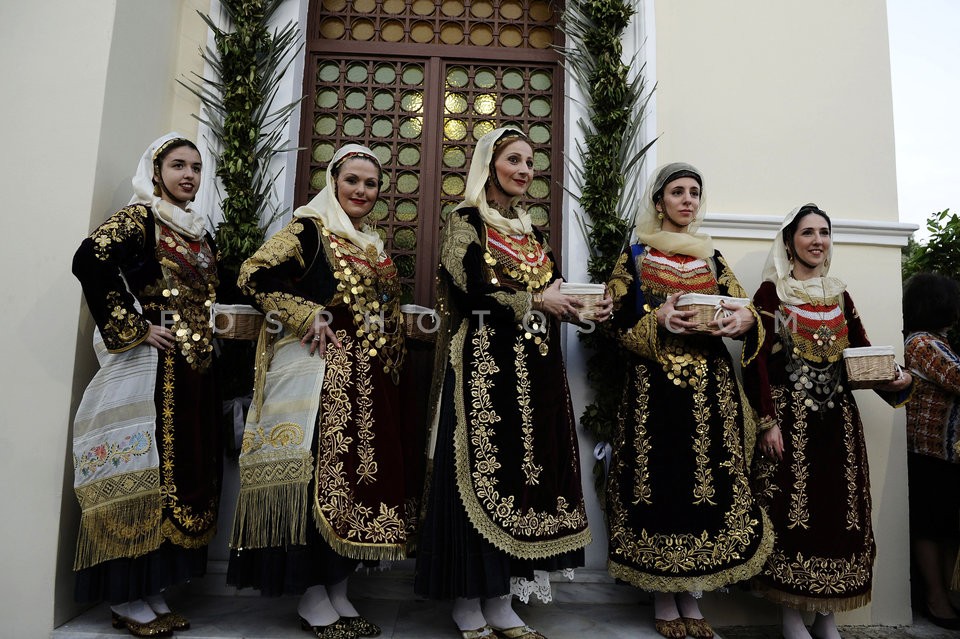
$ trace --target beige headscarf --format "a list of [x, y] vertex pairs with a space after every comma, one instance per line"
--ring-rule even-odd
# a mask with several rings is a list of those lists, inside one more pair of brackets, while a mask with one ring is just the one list
[[206, 228], [204, 218], [193, 208], [192, 201], [184, 209], [166, 201], [154, 193], [154, 163], [158, 152], [170, 142], [177, 140], [189, 140], [184, 136], [175, 132], [170, 132], [154, 141], [146, 150], [140, 160], [137, 171], [132, 180], [134, 194], [129, 204], [143, 204], [150, 207], [158, 221], [171, 228], [183, 236], [193, 240], [200, 240], [203, 236]]
[[691, 173], [698, 176], [702, 191], [703, 178], [701, 172], [690, 164], [679, 162], [662, 165], [654, 175], [645, 194], [644, 204], [637, 221], [635, 229], [635, 237], [639, 242], [668, 254], [677, 254], [703, 258], [713, 257], [714, 253], [712, 240], [709, 235], [696, 233], [702, 221], [704, 208], [702, 194], [698, 214], [682, 232], [662, 231], [662, 221], [656, 208], [655, 196], [662, 196], [662, 192], [667, 183], [685, 175], [676, 174]]
[[821, 277], [800, 282], [792, 277], [793, 265], [788, 255], [783, 233], [786, 228], [804, 207], [814, 207], [819, 209], [816, 204], [808, 203], [793, 209], [784, 219], [775, 237], [763, 269], [763, 280], [775, 282], [779, 299], [784, 303], [794, 305], [809, 303], [815, 300], [827, 300], [840, 296], [846, 288], [846, 284], [838, 278], [827, 276], [832, 260], [833, 246], [832, 241], [822, 268]]
[[516, 236], [526, 235], [532, 232], [532, 226], [529, 214], [518, 205], [519, 197], [514, 198], [510, 205], [517, 214], [517, 219], [506, 218], [487, 205], [486, 188], [496, 143], [503, 137], [512, 135], [527, 140], [526, 135], [516, 127], [502, 127], [494, 130], [481, 137], [474, 150], [468, 175], [464, 199], [455, 209], [470, 207], [477, 208], [485, 224], [504, 234]]
[[368, 158], [374, 162], [378, 169], [382, 174], [382, 167], [373, 152], [366, 146], [355, 144], [348, 144], [338, 149], [326, 168], [326, 180], [324, 188], [307, 204], [298, 208], [292, 215], [297, 218], [310, 218], [319, 219], [330, 232], [354, 244], [366, 253], [375, 251], [377, 256], [383, 254], [383, 242], [378, 233], [366, 224], [361, 230], [357, 229], [338, 201], [333, 174], [333, 169], [350, 157], [361, 156]]

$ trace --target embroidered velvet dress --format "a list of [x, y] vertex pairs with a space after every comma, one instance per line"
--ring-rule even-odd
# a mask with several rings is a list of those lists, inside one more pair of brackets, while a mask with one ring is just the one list
[[475, 207], [451, 211], [441, 241], [437, 310], [441, 316], [434, 387], [441, 396], [432, 468], [427, 470], [428, 482], [418, 555], [415, 592], [431, 598], [493, 598], [510, 592], [510, 576], [532, 579], [534, 569], [554, 570], [583, 564], [583, 548], [590, 540], [580, 478], [578, 447], [557, 322], [540, 314], [529, 315], [533, 293], [540, 292], [559, 276], [542, 235], [537, 231], [518, 238], [504, 235], [483, 223]]
[[[768, 512], [776, 532], [774, 550], [753, 583], [771, 601], [807, 611], [843, 611], [860, 607], [870, 602], [875, 543], [872, 529], [869, 472], [863, 428], [852, 392], [848, 389], [842, 354], [843, 348], [870, 346], [850, 295], [814, 300], [792, 306], [780, 302], [774, 282], [764, 281], [753, 298], [760, 313], [766, 337], [756, 358], [744, 370], [746, 388], [762, 423], [776, 423], [781, 428], [784, 460], [776, 462], [758, 454], [753, 461], [753, 486], [757, 500]], [[881, 394], [889, 403], [896, 403], [890, 394]]]
[[[258, 364], [267, 377], [257, 383], [262, 399], [263, 418], [257, 419], [258, 406], [251, 408], [240, 456], [241, 490], [234, 525], [228, 584], [257, 587], [265, 595], [296, 594], [317, 583], [332, 585], [349, 576], [359, 562], [404, 558], [418, 506], [408, 485], [410, 468], [405, 466], [411, 434], [399, 393], [399, 374], [405, 351], [400, 325], [398, 276], [393, 262], [384, 254], [366, 254], [350, 242], [329, 232], [318, 218], [296, 218], [267, 241], [242, 267], [239, 284], [267, 315], [259, 346]], [[342, 349], [329, 343], [324, 359], [298, 342], [311, 325], [317, 312], [327, 312]]]
[[[628, 373], [617, 425], [607, 483], [606, 508], [609, 530], [608, 570], [610, 574], [648, 591], [671, 592], [712, 590], [756, 575], [773, 544], [770, 522], [754, 500], [749, 485], [749, 454], [755, 441], [752, 420], [734, 371], [732, 359], [721, 337], [694, 334], [678, 335], [656, 325], [655, 310], [674, 292], [746, 297], [741, 287], [719, 251], [707, 259], [668, 254], [638, 244], [620, 256], [609, 286], [616, 308], [613, 324], [628, 361]], [[742, 359], [749, 361], [757, 351], [758, 328], [746, 334]]]
[[[86, 440], [85, 450], [75, 450], [75, 469], [79, 477], [104, 477], [76, 489], [83, 511], [76, 560], [78, 601], [104, 599], [113, 604], [160, 593], [161, 589], [206, 572], [206, 546], [216, 533], [222, 470], [218, 400], [213, 372], [212, 333], [208, 319], [218, 283], [211, 237], [191, 242], [157, 220], [149, 207], [137, 204], [119, 210], [84, 240], [73, 258], [73, 274], [80, 280], [86, 301], [103, 341], [97, 352], [103, 362], [113, 354], [135, 355], [154, 348], [144, 343], [151, 323], [168, 325], [176, 336], [176, 343], [165, 351], [156, 351], [155, 422], [117, 442], [110, 438], [122, 427]], [[109, 397], [111, 387], [107, 385], [101, 407], [112, 406], [115, 415], [124, 409], [125, 396]], [[155, 465], [142, 461], [155, 458]]]

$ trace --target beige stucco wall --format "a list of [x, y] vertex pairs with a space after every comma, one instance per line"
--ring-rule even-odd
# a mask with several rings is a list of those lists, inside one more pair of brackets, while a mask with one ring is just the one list
[[[207, 39], [196, 9], [208, 10], [209, 0], [175, 1], [53, 0], [41, 3], [6, 3], [0, 11], [0, 81], [11, 90], [0, 104], [8, 167], [0, 175], [8, 213], [2, 247], [7, 309], [0, 325], [4, 330], [0, 448], [0, 472], [8, 489], [0, 499], [8, 523], [0, 534], [0, 617], [9, 636], [40, 637], [73, 614], [71, 567], [77, 515], [69, 471], [70, 419], [95, 365], [89, 344], [92, 326], [77, 283], [69, 272], [70, 258], [83, 235], [129, 198], [129, 176], [146, 143], [171, 128], [195, 138], [197, 101], [174, 80], [203, 66], [195, 52]], [[819, 0], [798, 5], [757, 0], [662, 0], [656, 3], [657, 153], [658, 162], [684, 158], [700, 166], [707, 175], [708, 212], [780, 216], [797, 203], [813, 199], [838, 218], [896, 220], [893, 135], [884, 3], [862, 0], [841, 4]], [[859, 393], [870, 447], [878, 544], [874, 606], [844, 617], [845, 623], [908, 623], [903, 418], [867, 393]], [[846, 279], [875, 344], [899, 343], [899, 277], [897, 249], [841, 244], [833, 271]], [[766, 242], [720, 240], [719, 244], [749, 290], [757, 286]], [[773, 623], [772, 607], [734, 594], [738, 605], [707, 600], [727, 622]], [[573, 392], [582, 393], [580, 358], [574, 339], [568, 341]], [[591, 566], [602, 568], [602, 544], [588, 553]], [[603, 523], [594, 507], [590, 514], [599, 538]], [[589, 500], [595, 508], [592, 485], [586, 485]], [[582, 247], [571, 246], [567, 255], [582, 253]], [[571, 227], [566, 237], [580, 237]]]
[[0, 636], [41, 638], [74, 613], [72, 563], [77, 517], [70, 471], [70, 422], [80, 394], [95, 367], [90, 341], [92, 325], [69, 266], [74, 250], [89, 230], [130, 197], [129, 179], [145, 146], [176, 123], [189, 135], [196, 135], [196, 124], [173, 114], [188, 107], [172, 105], [183, 34], [197, 33], [196, 27], [181, 29], [181, 18], [195, 1], [119, 2], [104, 0], [60, 0], [44, 2], [5, 3], [0, 12], [0, 82], [6, 89], [0, 108], [5, 153], [0, 188], [5, 196], [5, 227], [2, 240], [5, 310], [2, 317], [3, 346], [0, 412], [0, 467], [6, 489], [0, 499], [6, 522], [0, 533], [0, 618], [4, 619]]
[[[897, 221], [892, 102], [885, 3], [867, 0], [839, 3], [828, 0], [788, 3], [759, 0], [661, 0], [656, 3], [656, 99], [657, 163], [686, 159], [704, 172], [707, 213], [782, 216], [795, 206], [812, 200], [837, 219]], [[906, 502], [904, 410], [893, 410], [869, 392], [857, 391], [870, 455], [877, 552], [872, 606], [840, 616], [840, 623], [909, 624], [910, 620]], [[899, 252], [898, 248], [838, 243], [832, 273], [846, 280], [873, 343], [901, 346]], [[717, 242], [750, 292], [756, 290], [769, 241], [724, 239]], [[772, 608], [743, 599], [739, 622], [755, 623]], [[724, 615], [735, 613], [737, 606], [725, 606]]]

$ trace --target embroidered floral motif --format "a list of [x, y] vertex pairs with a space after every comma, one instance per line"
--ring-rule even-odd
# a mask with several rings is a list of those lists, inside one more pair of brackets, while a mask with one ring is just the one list
[[[348, 423], [354, 416], [355, 407], [351, 403], [347, 390], [355, 376], [351, 362], [359, 362], [361, 355], [356, 339], [342, 329], [335, 332], [343, 348], [328, 350], [326, 357], [327, 361], [321, 402], [316, 473], [317, 498], [316, 507], [338, 536], [355, 543], [403, 544], [405, 540], [405, 524], [397, 507], [391, 507], [382, 502], [374, 506], [358, 502], [347, 478], [341, 456], [349, 454], [354, 439], [346, 433]], [[359, 426], [360, 430], [373, 427], [373, 423]]]
[[860, 525], [857, 504], [859, 492], [857, 483], [858, 467], [857, 463], [855, 439], [856, 435], [855, 430], [856, 421], [848, 398], [845, 395], [842, 399], [842, 408], [844, 428], [844, 443], [846, 450], [846, 461], [844, 473], [847, 484], [848, 506], [846, 516], [846, 530], [860, 530]]
[[123, 351], [141, 342], [149, 330], [149, 323], [137, 313], [130, 312], [125, 306], [127, 302], [124, 296], [118, 291], [111, 290], [106, 295], [106, 306], [111, 309], [109, 318], [101, 331], [101, 335], [106, 346], [112, 351]]
[[539, 476], [543, 469], [534, 462], [534, 445], [533, 436], [532, 409], [530, 399], [530, 383], [526, 360], [526, 350], [522, 339], [517, 339], [514, 346], [517, 366], [518, 398], [521, 419], [523, 438], [523, 448], [524, 452], [522, 467], [526, 480], [526, 485], [537, 485], [539, 481]]
[[[637, 364], [634, 374], [635, 380], [635, 394], [634, 415], [636, 422], [635, 428], [634, 445], [636, 452], [636, 466], [634, 470], [633, 503], [635, 505], [641, 502], [648, 505], [652, 504], [652, 492], [649, 482], [649, 461], [648, 456], [652, 447], [647, 430], [649, 390], [650, 385], [647, 373], [647, 367], [643, 364]], [[625, 430], [622, 415], [619, 420], [621, 431]]]
[[102, 224], [98, 228], [91, 237], [95, 245], [94, 252], [98, 259], [105, 261], [111, 260], [111, 245], [121, 245], [133, 238], [138, 236], [142, 239], [146, 236], [144, 224], [148, 216], [147, 209], [142, 205], [133, 205], [121, 209]]
[[564, 497], [557, 496], [555, 512], [538, 512], [531, 509], [522, 510], [520, 505], [515, 503], [515, 495], [502, 496], [497, 488], [498, 482], [494, 472], [501, 467], [496, 458], [496, 448], [491, 440], [494, 434], [492, 426], [502, 420], [495, 411], [490, 394], [493, 384], [491, 378], [499, 369], [489, 351], [490, 342], [495, 330], [486, 324], [476, 332], [472, 339], [474, 361], [469, 380], [471, 398], [468, 421], [470, 425], [470, 442], [475, 458], [471, 475], [477, 497], [486, 513], [496, 522], [513, 535], [530, 537], [578, 530], [586, 526], [586, 514], [581, 505], [570, 506]]
[[699, 374], [691, 378], [691, 385], [694, 391], [693, 398], [694, 405], [693, 416], [696, 422], [693, 444], [696, 466], [694, 472], [693, 503], [699, 505], [705, 504], [716, 505], [713, 499], [715, 492], [713, 484], [712, 470], [709, 466], [709, 424], [711, 413], [706, 394], [707, 381], [705, 375]]
[[194, 533], [208, 531], [209, 534], [202, 539], [192, 539], [181, 534], [174, 525], [163, 525], [164, 534], [178, 543], [190, 547], [206, 544], [215, 531], [215, 525], [218, 505], [216, 498], [211, 498], [203, 512], [195, 512], [193, 508], [180, 502], [174, 476], [175, 460], [174, 448], [175, 430], [174, 364], [176, 355], [173, 349], [168, 349], [163, 355], [162, 398], [160, 420], [160, 436], [163, 443], [160, 462], [161, 476], [160, 490], [161, 504], [184, 530]]
[[150, 432], [142, 431], [126, 436], [118, 442], [112, 443], [108, 442], [100, 444], [90, 449], [80, 457], [74, 459], [74, 465], [77, 473], [85, 477], [89, 477], [99, 468], [108, 464], [116, 468], [131, 461], [136, 457], [149, 453], [153, 446], [153, 439]]
[[265, 432], [262, 427], [257, 427], [255, 431], [245, 429], [241, 447], [241, 453], [246, 454], [254, 452], [268, 446], [276, 449], [288, 447], [298, 448], [302, 443], [305, 435], [302, 427], [292, 422], [282, 422], [274, 425]]
[[806, 417], [807, 413], [803, 393], [796, 391], [790, 394], [790, 399], [793, 403], [792, 407], [788, 413], [793, 416], [793, 423], [790, 429], [790, 437], [792, 449], [791, 463], [790, 467], [794, 477], [794, 489], [790, 496], [790, 505], [788, 511], [788, 528], [792, 529], [799, 526], [805, 529], [809, 529], [809, 518], [807, 488], [807, 482], [809, 478], [809, 469], [806, 456], [806, 450], [808, 441]]
[[777, 551], [770, 556], [765, 572], [781, 583], [786, 584], [798, 590], [820, 596], [842, 596], [856, 591], [869, 583], [872, 576], [873, 553], [866, 552], [845, 558], [813, 557], [805, 557], [799, 553], [792, 559]]
[[357, 351], [356, 372], [357, 388], [356, 410], [357, 436], [359, 440], [356, 450], [359, 460], [357, 471], [359, 484], [371, 484], [375, 482], [378, 469], [373, 442], [375, 437], [373, 411], [370, 357], [364, 349], [360, 347]]

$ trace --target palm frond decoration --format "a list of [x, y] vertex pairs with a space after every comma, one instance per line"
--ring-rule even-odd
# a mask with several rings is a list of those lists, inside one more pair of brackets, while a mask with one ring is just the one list
[[[577, 221], [590, 251], [588, 270], [591, 281], [602, 283], [607, 281], [619, 256], [626, 246], [641, 206], [644, 188], [642, 166], [645, 155], [656, 140], [644, 141], [643, 122], [654, 88], [647, 85], [644, 65], [638, 65], [636, 55], [624, 63], [621, 38], [637, 9], [633, 3], [616, 0], [569, 0], [560, 23], [567, 40], [562, 50], [566, 67], [587, 100], [584, 106], [589, 118], [577, 120], [583, 136], [583, 143], [577, 142], [575, 156], [567, 163], [573, 189], [568, 190], [583, 210]], [[601, 325], [601, 329], [579, 335], [589, 350], [587, 379], [594, 397], [581, 416], [581, 425], [601, 442], [612, 440], [626, 370], [615, 337]], [[599, 460], [593, 472], [598, 493], [603, 503], [603, 463]]]
[[216, 150], [217, 175], [225, 192], [222, 202], [223, 218], [215, 230], [220, 259], [221, 280], [231, 278], [235, 281], [241, 263], [262, 245], [266, 228], [284, 212], [274, 188], [280, 172], [271, 169], [271, 161], [276, 155], [298, 149], [285, 145], [285, 130], [292, 114], [303, 99], [275, 107], [282, 77], [303, 47], [299, 29], [293, 21], [271, 32], [267, 26], [283, 0], [221, 0], [227, 19], [227, 25], [220, 26], [208, 15], [199, 13], [214, 35], [214, 48], [207, 47], [200, 53], [212, 72], [212, 79], [199, 76], [178, 82], [198, 97], [202, 106], [202, 114], [194, 116], [209, 128]]

